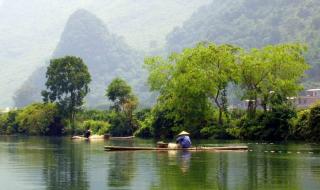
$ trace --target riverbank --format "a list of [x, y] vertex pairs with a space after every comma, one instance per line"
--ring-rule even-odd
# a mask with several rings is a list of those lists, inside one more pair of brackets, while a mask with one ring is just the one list
[[[85, 129], [90, 128], [95, 135], [102, 135], [110, 132], [112, 136], [129, 136], [134, 135], [138, 137], [160, 139], [169, 138], [173, 139], [179, 131], [180, 127], [173, 125], [172, 121], [161, 116], [161, 112], [155, 112], [155, 110], [149, 109], [140, 110], [134, 112], [130, 122], [134, 123], [135, 127], [129, 127], [125, 117], [111, 110], [84, 110], [78, 113], [75, 125], [72, 127], [69, 122], [60, 116], [54, 105], [42, 104], [34, 104], [23, 108], [6, 113], [0, 114], [0, 135], [61, 136], [71, 136], [73, 128], [75, 135], [82, 135]], [[265, 112], [259, 110], [254, 118], [248, 118], [244, 110], [230, 110], [228, 120], [223, 126], [219, 126], [213, 119], [211, 124], [204, 125], [194, 128], [190, 131], [192, 138], [209, 139], [231, 139], [254, 140], [276, 141], [299, 140], [313, 142], [319, 142], [320, 135], [320, 127], [318, 126], [320, 122], [320, 105], [317, 104], [308, 109], [302, 110], [297, 110], [290, 106]], [[115, 135], [111, 133], [116, 131]]]

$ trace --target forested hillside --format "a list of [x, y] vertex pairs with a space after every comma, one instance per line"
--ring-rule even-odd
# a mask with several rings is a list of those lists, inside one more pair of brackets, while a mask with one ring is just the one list
[[311, 80], [316, 81], [320, 79], [318, 63], [320, 62], [320, 0], [269, 0], [265, 1], [259, 0], [215, 0], [208, 6], [201, 7], [189, 20], [185, 22], [183, 26], [175, 28], [167, 37], [167, 51], [181, 51], [183, 48], [192, 46], [199, 41], [213, 41], [217, 43], [229, 43], [241, 46], [246, 48], [259, 47], [269, 44], [274, 44], [286, 42], [301, 42], [309, 44], [308, 60], [313, 66], [313, 70], [308, 73], [312, 76], [308, 83], [310, 85]]
[[[141, 65], [143, 61], [143, 57], [141, 53], [133, 50], [119, 37], [109, 32], [105, 25], [94, 15], [85, 10], [79, 10], [70, 16], [70, 17], [62, 34], [59, 44], [53, 54], [53, 58], [64, 57], [62, 56], [71, 55], [81, 57], [87, 65], [92, 76], [92, 81], [90, 85], [91, 90], [87, 98], [87, 105], [96, 106], [106, 105], [107, 99], [105, 96], [105, 89], [112, 79], [116, 77], [122, 77], [128, 81], [140, 95], [141, 99], [148, 100], [147, 87], [144, 81], [145, 75]], [[41, 100], [40, 93], [44, 88], [45, 80], [45, 75], [47, 64], [37, 70], [32, 75], [17, 92], [14, 99], [16, 105], [20, 107]]]

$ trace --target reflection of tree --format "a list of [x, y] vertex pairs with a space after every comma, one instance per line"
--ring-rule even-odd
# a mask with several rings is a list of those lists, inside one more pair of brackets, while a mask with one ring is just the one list
[[227, 154], [221, 153], [217, 155], [218, 157], [218, 163], [219, 163], [217, 167], [217, 183], [218, 189], [227, 189], [228, 182], [227, 177], [228, 179], [228, 163], [227, 158], [228, 160]]
[[108, 178], [108, 185], [112, 187], [120, 187], [129, 186], [132, 179], [134, 175], [135, 169], [133, 161], [134, 161], [132, 152], [119, 152], [110, 155], [110, 160], [109, 162], [113, 164], [110, 166]]
[[58, 148], [49, 149], [45, 151], [43, 162], [44, 162], [43, 173], [44, 179], [46, 183], [48, 190], [66, 189], [71, 190], [75, 189], [78, 190], [83, 190], [88, 189], [89, 185], [88, 184], [86, 173], [84, 169], [84, 155], [85, 151], [82, 144], [76, 144], [70, 143], [60, 138], [58, 139], [51, 139], [48, 143], [52, 146]]
[[157, 153], [156, 167], [159, 169], [159, 184], [153, 184], [152, 189], [205, 189], [212, 189], [213, 186], [212, 181], [208, 181], [208, 174], [209, 168], [207, 167], [207, 163], [206, 154], [200, 153], [194, 153], [177, 151], [176, 154], [165, 152], [161, 152]]
[[[297, 155], [283, 153], [285, 154], [267, 153], [253, 152], [248, 155], [248, 182], [249, 186], [247, 189], [251, 190], [252, 189], [300, 189], [301, 187], [299, 183], [299, 175], [297, 171], [298, 163]], [[288, 147], [285, 148], [288, 149]]]

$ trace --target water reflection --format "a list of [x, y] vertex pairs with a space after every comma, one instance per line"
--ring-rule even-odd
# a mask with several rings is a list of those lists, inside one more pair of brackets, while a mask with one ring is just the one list
[[107, 182], [108, 180], [108, 186], [113, 187], [125, 187], [129, 186], [132, 179], [135, 171], [133, 153], [131, 152], [116, 152], [111, 154], [109, 159], [110, 167], [108, 173], [108, 177]]
[[[81, 190], [85, 190], [89, 188], [86, 171], [84, 167], [86, 159], [85, 156], [86, 152], [82, 146], [78, 144], [67, 142], [60, 138], [58, 139], [50, 139], [47, 143], [55, 148], [48, 149], [43, 156], [43, 175], [46, 186], [48, 190], [67, 189], [73, 190], [74, 189]], [[64, 148], [58, 148], [62, 146]]]
[[191, 153], [188, 151], [182, 151], [180, 156], [178, 158], [180, 159], [178, 159], [181, 171], [185, 174], [186, 173], [189, 171], [190, 165]]
[[320, 146], [304, 144], [282, 144], [266, 145], [258, 144], [251, 145], [252, 152], [237, 153], [233, 152], [195, 152], [181, 151], [151, 152], [147, 151], [137, 152], [103, 152], [103, 145], [108, 144], [134, 146], [151, 146], [155, 143], [144, 141], [120, 142], [110, 141], [89, 143], [84, 141], [74, 141], [64, 138], [26, 138], [22, 137], [8, 138], [0, 138], [0, 181], [2, 189], [68, 189], [83, 189], [190, 189], [238, 189], [242, 190], [265, 189], [320, 189]]

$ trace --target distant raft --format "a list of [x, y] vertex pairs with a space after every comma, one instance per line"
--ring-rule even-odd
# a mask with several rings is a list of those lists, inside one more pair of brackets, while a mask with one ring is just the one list
[[129, 140], [134, 138], [134, 136], [117, 137], [113, 137], [109, 135], [92, 135], [88, 138], [87, 138], [83, 136], [75, 136], [71, 137], [71, 139], [76, 140], [109, 140], [107, 139], [112, 140]]
[[201, 147], [183, 148], [167, 148], [149, 147], [133, 147], [115, 146], [105, 146], [104, 149], [106, 151], [168, 151], [175, 150], [186, 151], [184, 150], [191, 151], [214, 151], [218, 152], [225, 151], [247, 151], [249, 147], [245, 146], [232, 146], [214, 147]]

